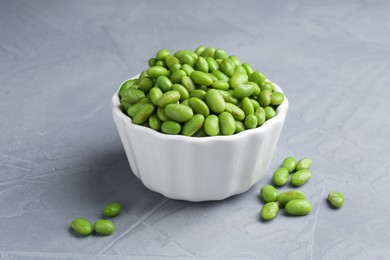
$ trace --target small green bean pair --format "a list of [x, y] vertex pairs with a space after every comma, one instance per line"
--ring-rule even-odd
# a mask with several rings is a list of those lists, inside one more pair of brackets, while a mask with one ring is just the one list
[[[73, 230], [77, 232], [79, 234], [85, 236], [90, 235], [92, 232], [92, 226], [90, 222], [86, 219], [84, 218], [76, 218], [71, 222], [71, 226]], [[96, 233], [103, 235], [111, 235], [114, 231], [115, 227], [113, 223], [109, 220], [99, 219], [101, 220], [96, 221], [94, 225], [94, 229]], [[120, 212], [122, 208], [121, 204], [117, 203], [118, 202], [114, 202], [106, 205], [104, 210], [103, 213], [105, 217], [109, 217], [109, 218], [117, 216]]]
[[312, 176], [310, 169], [312, 164], [312, 160], [308, 158], [302, 158], [297, 162], [295, 158], [291, 157], [288, 157], [284, 159], [281, 167], [274, 172], [273, 179], [273, 183], [278, 186], [284, 186], [288, 181], [290, 173], [292, 173], [290, 181], [292, 185], [297, 186], [301, 186], [307, 182]]
[[266, 203], [263, 207], [260, 214], [262, 219], [266, 220], [270, 220], [276, 217], [279, 211], [280, 207], [284, 207], [287, 214], [294, 216], [303, 216], [308, 214], [311, 212], [312, 208], [311, 204], [307, 201], [304, 193], [300, 191], [288, 191], [278, 194], [277, 190], [273, 186], [269, 185], [266, 185], [261, 188], [260, 192], [260, 196]]

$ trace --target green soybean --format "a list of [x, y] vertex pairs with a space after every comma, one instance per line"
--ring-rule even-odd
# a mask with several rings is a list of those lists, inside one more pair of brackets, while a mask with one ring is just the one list
[[227, 58], [221, 62], [220, 67], [222, 72], [229, 77], [231, 77], [232, 76], [234, 72], [235, 64], [234, 62]]
[[255, 83], [253, 82], [248, 82], [249, 85], [250, 83], [253, 87], [254, 89], [254, 93], [253, 91], [252, 96], [257, 97], [260, 95], [261, 91], [260, 87]]
[[237, 66], [241, 65], [241, 61], [240, 60], [237, 56], [233, 55], [229, 56], [229, 59], [234, 62]]
[[186, 72], [187, 76], [190, 76], [191, 74], [194, 70], [194, 68], [187, 64], [183, 64], [185, 65], [181, 66], [181, 69]]
[[116, 202], [113, 202], [106, 205], [103, 212], [104, 216], [111, 218], [116, 216], [120, 213], [122, 209], [122, 205], [120, 203]]
[[266, 78], [263, 73], [256, 71], [258, 72], [253, 72], [249, 77], [249, 81], [256, 83], [261, 89], [261, 86], [266, 82]]
[[276, 116], [276, 112], [273, 107], [269, 106], [265, 106], [267, 107], [264, 107], [265, 114], [266, 116], [266, 120], [270, 119]]
[[148, 98], [144, 98], [142, 99], [138, 102], [137, 103], [132, 105], [128, 108], [126, 112], [127, 112], [127, 114], [131, 117], [133, 117], [142, 105], [150, 103], [150, 100]]
[[190, 50], [180, 50], [176, 52], [175, 51], [174, 56], [180, 60], [182, 55], [186, 54], [187, 53], [193, 56], [195, 60], [196, 59], [198, 58], [198, 55], [194, 52]]
[[192, 55], [188, 54], [190, 53], [186, 53], [182, 55], [180, 61], [181, 59], [181, 64], [184, 65], [182, 64], [187, 64], [191, 66], [192, 67], [196, 66], [195, 65], [195, 61], [196, 62]]
[[296, 162], [297, 163], [295, 158], [291, 157], [286, 157], [283, 162], [282, 165], [282, 167], [286, 168], [290, 173], [293, 172], [296, 166]]
[[173, 85], [171, 81], [165, 76], [159, 76], [156, 81], [158, 87], [164, 92], [166, 92], [172, 89], [172, 85]]
[[222, 112], [226, 109], [225, 108], [226, 103], [222, 96], [217, 90], [213, 89], [209, 89], [206, 93], [205, 98], [205, 100], [210, 110], [217, 114]]
[[167, 120], [169, 121], [164, 121], [161, 126], [161, 131], [166, 134], [179, 134], [181, 130], [181, 126], [180, 123], [173, 121]]
[[234, 88], [233, 93], [233, 94], [236, 98], [241, 99], [245, 97], [248, 97], [252, 95], [255, 89], [254, 89], [253, 85], [246, 83], [244, 83]]
[[137, 83], [137, 79], [132, 79], [125, 81], [121, 86], [119, 92], [118, 91], [119, 97], [122, 97], [123, 96], [123, 92], [124, 92], [129, 89], [132, 85], [136, 85]]
[[251, 115], [246, 116], [244, 123], [244, 124], [247, 130], [248, 129], [253, 129], [257, 127], [257, 119], [255, 115], [253, 114], [249, 114]]
[[193, 136], [201, 127], [202, 129], [205, 119], [205, 117], [201, 114], [195, 114], [192, 118], [185, 123], [184, 124], [182, 130], [182, 134], [186, 136]]
[[277, 215], [279, 211], [279, 205], [275, 202], [268, 202], [262, 207], [261, 212], [260, 214], [262, 219], [266, 220], [270, 220], [274, 219]]
[[179, 84], [173, 84], [172, 89], [178, 91], [180, 94], [180, 101], [183, 101], [188, 99], [189, 97], [189, 92], [183, 85]]
[[208, 136], [204, 129], [204, 127], [202, 127], [192, 136], [195, 137], [203, 137]]
[[278, 193], [274, 186], [268, 185], [266, 185], [262, 187], [260, 191], [260, 196], [263, 201], [267, 203], [268, 202], [276, 202], [278, 198]]
[[248, 82], [248, 77], [245, 70], [243, 71], [245, 72], [235, 71], [229, 80], [229, 84], [233, 89], [243, 84]]
[[299, 160], [296, 165], [295, 170], [298, 171], [304, 169], [305, 169], [309, 170], [312, 164], [312, 160], [309, 158], [303, 158]]
[[280, 92], [273, 92], [271, 98], [271, 105], [272, 105], [276, 106], [281, 104], [284, 100], [284, 95]]
[[206, 48], [205, 46], [201, 46], [197, 47], [197, 49], [195, 51], [195, 52], [199, 57], [201, 55]]
[[234, 104], [227, 102], [226, 102], [225, 106], [225, 110], [230, 113], [234, 118], [236, 120], [240, 120], [240, 121], [245, 119], [245, 112], [240, 108]]
[[148, 121], [150, 128], [151, 128], [157, 131], [160, 131], [161, 129], [162, 119], [161, 121], [157, 114], [158, 113], [155, 113], [151, 115]]
[[138, 80], [140, 80], [145, 77], [148, 77], [147, 70], [141, 72], [139, 77]]
[[305, 195], [302, 191], [296, 190], [292, 191], [289, 191], [281, 192], [278, 197], [278, 202], [282, 207], [286, 205], [289, 201], [298, 199], [302, 199], [302, 200], [306, 199]]
[[201, 71], [207, 73], [209, 71], [209, 67], [208, 63], [205, 58], [201, 57], [199, 57], [196, 62], [196, 67], [197, 71]]
[[149, 67], [154, 66], [155, 66], [155, 65], [157, 61], [155, 58], [150, 58], [148, 61], [148, 63]]
[[236, 105], [239, 103], [237, 98], [232, 95], [233, 94], [228, 91], [220, 90], [218, 90], [219, 92], [223, 97], [225, 101]]
[[221, 71], [217, 70], [216, 70], [212, 72], [213, 75], [220, 80], [226, 81], [227, 82], [229, 81], [229, 77]]
[[284, 186], [288, 181], [289, 176], [289, 172], [286, 168], [282, 167], [275, 171], [273, 175], [273, 179], [272, 179], [274, 184], [278, 186]]
[[189, 108], [190, 106], [195, 114], [201, 114], [206, 117], [210, 114], [210, 112], [209, 108], [205, 102], [199, 98], [195, 97], [191, 97], [188, 101]]
[[180, 61], [177, 57], [171, 56], [166, 56], [165, 59], [165, 63], [167, 67], [171, 69], [171, 68], [177, 64], [180, 65]]
[[174, 72], [170, 77], [171, 82], [175, 84], [180, 83], [182, 82], [182, 78], [188, 75], [186, 73], [184, 70], [177, 70], [179, 71]]
[[125, 100], [123, 99], [121, 99], [120, 102], [121, 102], [121, 106], [123, 110], [124, 111], [126, 112], [131, 105], [132, 107], [132, 104], [131, 104]]
[[219, 64], [211, 57], [207, 57], [206, 60], [208, 64], [209, 71], [212, 72], [220, 69]]
[[261, 92], [258, 99], [259, 104], [263, 107], [268, 106], [271, 104], [272, 92], [269, 90], [263, 90], [265, 91], [261, 91]]
[[255, 111], [260, 107], [260, 105], [257, 100], [250, 98], [250, 102], [251, 101]]
[[193, 117], [193, 111], [190, 107], [180, 104], [168, 104], [165, 108], [165, 112], [168, 117], [172, 120], [179, 122], [185, 122], [189, 120]]
[[201, 56], [204, 57], [214, 57], [215, 49], [212, 47], [208, 47], [202, 52]]
[[303, 199], [296, 199], [288, 202], [285, 206], [285, 212], [290, 215], [295, 216], [303, 216], [307, 215], [311, 212], [312, 208], [311, 204], [307, 201]]
[[[177, 71], [182, 69], [182, 66], [178, 63], [174, 64], [170, 67], [169, 71], [170, 73], [170, 75], [171, 75]], [[185, 65], [187, 65], [186, 63]]]
[[335, 208], [339, 208], [343, 206], [344, 202], [344, 195], [340, 192], [330, 192], [327, 197], [327, 199], [331, 206], [333, 206]]
[[246, 75], [247, 77], [247, 73], [245, 69], [242, 65], [239, 65], [235, 67], [234, 72], [235, 73], [242, 73]]
[[261, 90], [261, 91], [266, 90], [274, 91], [274, 87], [275, 88], [272, 82], [268, 81], [267, 81], [262, 85], [260, 86]]
[[159, 50], [156, 54], [156, 59], [159, 60], [164, 60], [166, 57], [171, 55], [171, 52], [169, 50], [165, 49], [163, 49]]
[[229, 85], [228, 82], [227, 82], [223, 80], [217, 80], [213, 82], [212, 87], [213, 88], [223, 90], [227, 90], [229, 89]]
[[228, 112], [222, 112], [219, 116], [220, 130], [223, 136], [224, 135], [230, 135], [234, 134], [235, 130], [235, 120], [233, 116]]
[[[254, 108], [253, 103], [252, 103], [250, 98], [246, 97], [244, 97], [241, 101], [241, 108], [244, 112], [246, 116], [253, 114], [255, 113]], [[257, 124], [256, 125], [257, 127]]]
[[213, 114], [207, 116], [204, 123], [204, 129], [208, 136], [215, 136], [219, 134], [220, 130], [219, 123], [219, 117]]
[[246, 129], [244, 123], [241, 121], [235, 120], [235, 133], [239, 133], [245, 130]]
[[217, 49], [216, 51], [215, 49], [214, 58], [217, 59], [224, 59], [228, 58], [228, 55], [225, 50], [221, 49]]
[[189, 106], [188, 101], [190, 100], [187, 99], [185, 100], [183, 100], [180, 104], [184, 105]]
[[190, 78], [196, 83], [202, 85], [208, 86], [212, 85], [213, 81], [212, 77], [206, 73], [201, 71], [195, 71], [191, 73]]
[[152, 103], [157, 106], [158, 104], [159, 99], [162, 97], [163, 93], [160, 88], [156, 87], [154, 87], [150, 90], [149, 94], [149, 98]]
[[142, 90], [134, 89], [127, 89], [127, 90], [123, 92], [123, 94], [122, 98], [128, 102], [128, 103], [133, 104], [137, 103], [139, 101], [144, 98], [145, 98], [145, 94]]
[[243, 63], [242, 66], [246, 71], [248, 76], [250, 76], [254, 71], [251, 65], [247, 63]]
[[161, 76], [167, 76], [169, 73], [167, 69], [163, 67], [159, 66], [151, 66], [147, 71], [147, 75], [151, 78], [155, 79]]
[[115, 228], [113, 223], [109, 220], [99, 220], [95, 222], [94, 227], [95, 232], [96, 232], [102, 235], [111, 235], [114, 231]]
[[71, 222], [71, 226], [74, 231], [81, 235], [86, 236], [91, 234], [92, 230], [92, 226], [90, 222], [87, 219], [83, 218], [76, 218]]
[[189, 93], [195, 90], [196, 89], [195, 84], [192, 79], [188, 76], [186, 76], [182, 77], [182, 79], [181, 84], [187, 89]]
[[151, 78], [147, 77], [146, 77], [142, 79], [141, 79], [138, 84], [138, 89], [143, 91], [145, 93], [149, 93], [150, 90], [153, 86], [153, 80]]
[[167, 121], [171, 119], [166, 115], [165, 108], [163, 107], [158, 107], [157, 112], [158, 118], [162, 121]]
[[291, 175], [291, 179], [290, 182], [295, 186], [301, 186], [307, 182], [312, 176], [312, 174], [309, 170], [305, 169], [303, 169], [297, 171]]
[[180, 100], [180, 92], [175, 90], [172, 90], [167, 92], [162, 95], [158, 102], [158, 104], [160, 107], [164, 107], [168, 105], [169, 104], [175, 103]]
[[138, 124], [142, 124], [146, 121], [147, 121], [154, 111], [155, 109], [154, 105], [153, 105], [149, 103], [141, 106], [139, 108], [135, 113], [132, 119], [133, 123]]
[[196, 89], [191, 92], [190, 93], [190, 97], [196, 97], [202, 100], [205, 100], [206, 91], [202, 89]]

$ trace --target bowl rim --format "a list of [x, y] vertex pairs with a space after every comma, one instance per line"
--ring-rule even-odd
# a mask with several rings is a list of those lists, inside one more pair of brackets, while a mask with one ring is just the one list
[[[214, 141], [230, 141], [239, 140], [247, 136], [254, 135], [258, 135], [272, 128], [272, 126], [285, 119], [288, 110], [289, 104], [287, 97], [285, 95], [284, 101], [277, 107], [276, 112], [277, 112], [276, 116], [268, 120], [262, 125], [253, 129], [247, 129], [239, 133], [223, 136], [225, 135], [212, 136], [198, 137], [179, 135], [172, 135], [159, 132], [151, 128], [136, 124], [132, 123], [132, 119], [122, 111], [122, 110], [118, 93], [120, 87], [119, 87], [112, 97], [111, 104], [113, 110], [113, 114], [121, 119], [125, 123], [127, 127], [144, 133], [158, 139], [171, 140], [186, 142], [200, 143]], [[280, 87], [275, 82], [266, 79], [274, 84], [275, 88], [278, 92], [284, 93]], [[136, 79], [139, 75], [139, 74], [126, 80], [121, 83], [120, 86], [126, 81], [132, 79]]]

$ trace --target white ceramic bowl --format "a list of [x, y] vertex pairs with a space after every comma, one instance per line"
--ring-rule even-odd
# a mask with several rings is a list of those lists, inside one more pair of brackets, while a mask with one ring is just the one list
[[[179, 135], [171, 135], [160, 133], [152, 129], [134, 124], [128, 116], [122, 112], [117, 91], [112, 98], [113, 117], [133, 173], [139, 178], [146, 187], [169, 198], [193, 201], [221, 200], [236, 194], [243, 193], [264, 177], [273, 156], [285, 119], [288, 109], [288, 101], [286, 97], [283, 102], [277, 109], [277, 116], [267, 121], [260, 127], [229, 136], [199, 137], [190, 137]], [[276, 85], [276, 91], [281, 91], [280, 87]]]

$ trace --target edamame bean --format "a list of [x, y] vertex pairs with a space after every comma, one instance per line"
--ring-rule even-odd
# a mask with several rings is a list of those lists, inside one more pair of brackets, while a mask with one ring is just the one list
[[305, 200], [306, 199], [305, 195], [302, 191], [296, 190], [292, 191], [289, 191], [281, 192], [278, 197], [278, 202], [283, 208], [289, 201], [299, 199]]
[[200, 85], [203, 85], [208, 86], [212, 85], [213, 81], [213, 78], [212, 80], [211, 76], [204, 72], [200, 71], [195, 71], [191, 73], [190, 78], [196, 83]]
[[268, 185], [266, 185], [262, 187], [260, 191], [260, 196], [266, 203], [269, 202], [276, 202], [278, 198], [278, 193], [274, 186]]
[[312, 164], [312, 160], [308, 158], [303, 158], [299, 160], [296, 165], [295, 170], [298, 171], [304, 169], [305, 169], [309, 170]]
[[164, 107], [168, 105], [169, 104], [175, 103], [180, 100], [180, 92], [175, 90], [171, 90], [163, 94], [160, 99], [159, 98], [158, 104], [160, 107]]
[[164, 67], [158, 66], [151, 66], [147, 71], [147, 75], [151, 78], [155, 79], [161, 76], [167, 76], [169, 74], [168, 70]]
[[243, 74], [247, 75], [246, 71], [244, 67], [241, 66], [243, 65], [239, 65], [235, 67], [234, 73], [245, 73]]
[[284, 95], [280, 92], [273, 92], [271, 98], [271, 105], [275, 105], [276, 106], [281, 104], [284, 100]]
[[213, 82], [212, 87], [216, 89], [224, 90], [228, 90], [229, 89], [229, 85], [228, 82], [227, 82], [223, 80], [217, 80]]
[[158, 107], [157, 112], [158, 118], [162, 121], [167, 121], [171, 119], [166, 115], [165, 108], [163, 107]]
[[157, 131], [160, 131], [162, 122], [162, 120], [160, 120], [157, 114], [158, 113], [155, 113], [151, 115], [148, 122], [150, 127], [151, 128]]
[[181, 126], [180, 123], [173, 121], [167, 120], [169, 121], [164, 121], [161, 126], [161, 131], [166, 134], [179, 134], [181, 130]]
[[225, 101], [236, 105], [238, 104], [238, 99], [235, 97], [231, 95], [233, 94], [228, 91], [220, 90], [218, 90], [219, 92], [223, 97]]
[[120, 213], [122, 209], [122, 205], [120, 203], [116, 202], [113, 202], [106, 205], [103, 212], [104, 216], [111, 218], [116, 216]]
[[342, 193], [340, 192], [330, 192], [327, 197], [328, 202], [335, 208], [339, 208], [343, 206], [344, 201], [344, 197]]
[[228, 56], [226, 52], [227, 51], [225, 51], [222, 49], [217, 49], [216, 51], [215, 49], [214, 58], [217, 59], [224, 59], [228, 58]]
[[259, 126], [263, 125], [266, 120], [266, 116], [265, 111], [263, 107], [259, 107], [255, 112], [255, 116], [257, 117], [258, 126]]
[[243, 84], [248, 82], [248, 77], [244, 68], [244, 72], [236, 71], [233, 74], [229, 80], [229, 84], [231, 88], [236, 89], [234, 88], [238, 87]]
[[156, 55], [156, 59], [159, 60], [165, 60], [166, 57], [171, 55], [170, 51], [166, 49], [162, 49], [158, 51]]
[[150, 89], [153, 87], [153, 83], [154, 84], [152, 79], [148, 77], [146, 77], [140, 80], [138, 85], [138, 89], [143, 91], [145, 93], [149, 93]]
[[205, 98], [206, 104], [208, 105], [209, 109], [215, 113], [222, 113], [225, 109], [225, 101], [222, 96], [217, 90], [213, 89], [209, 89], [206, 93]]
[[189, 97], [189, 93], [187, 89], [182, 85], [180, 84], [174, 84], [172, 87], [172, 89], [178, 91], [180, 94], [180, 101], [183, 101], [188, 99]]
[[174, 72], [171, 76], [170, 78], [171, 82], [175, 84], [180, 83], [182, 82], [182, 78], [186, 76], [187, 76], [186, 72], [182, 70], [177, 70], [179, 71]]
[[199, 98], [195, 97], [191, 97], [188, 101], [189, 108], [190, 106], [195, 114], [201, 114], [206, 117], [210, 114], [210, 112], [209, 108], [205, 102]]
[[290, 215], [295, 216], [303, 216], [307, 215], [311, 212], [312, 208], [311, 204], [307, 201], [303, 199], [296, 199], [288, 202], [285, 206], [285, 212]]
[[242, 109], [235, 105], [231, 103], [227, 102], [226, 102], [225, 106], [225, 110], [230, 113], [234, 118], [236, 120], [240, 120], [240, 121], [245, 119], [245, 113]]
[[138, 80], [142, 80], [141, 79], [148, 76], [147, 71], [146, 69], [145, 71], [143, 71], [141, 72], [139, 77]]
[[254, 88], [252, 84], [244, 83], [234, 88], [233, 93], [234, 96], [239, 99], [246, 97], [248, 97], [252, 95], [255, 89]]
[[149, 94], [149, 98], [152, 103], [157, 106], [158, 106], [158, 102], [162, 96], [163, 94], [163, 93], [159, 87], [154, 87], [150, 90]]
[[138, 124], [142, 124], [146, 121], [147, 121], [154, 111], [155, 107], [151, 104], [150, 103], [140, 106], [139, 108], [135, 113], [132, 119], [133, 123]]
[[223, 71], [215, 70], [217, 71], [213, 71], [212, 74], [220, 80], [226, 81], [227, 82], [229, 81], [229, 77], [222, 72]]
[[99, 220], [95, 222], [94, 227], [95, 232], [96, 232], [102, 235], [111, 235], [114, 231], [115, 228], [113, 223], [111, 221], [107, 220]]
[[264, 107], [265, 114], [266, 116], [266, 120], [270, 119], [276, 116], [276, 111], [272, 108], [274, 107], [269, 106], [265, 106], [267, 107]]
[[237, 56], [233, 55], [231, 55], [230, 57], [229, 55], [229, 59], [233, 61], [237, 66], [240, 66], [241, 65], [241, 61], [240, 60]]
[[220, 80], [219, 79], [211, 73], [208, 73], [208, 74], [213, 80], [213, 82]]
[[303, 169], [297, 171], [291, 175], [291, 179], [290, 182], [295, 186], [301, 186], [304, 184], [311, 178], [312, 174], [309, 170], [305, 169]]
[[196, 67], [197, 71], [201, 71], [207, 73], [209, 71], [209, 67], [208, 63], [204, 57], [199, 57], [196, 62]]
[[244, 123], [241, 121], [235, 120], [235, 133], [239, 133], [245, 130], [246, 129]]
[[194, 59], [197, 59], [198, 57], [198, 55], [194, 52], [190, 50], [180, 50], [176, 52], [175, 52], [174, 56], [180, 60], [182, 55], [187, 53], [193, 56]]
[[261, 90], [261, 91], [266, 90], [270, 90], [271, 92], [274, 91], [274, 87], [275, 88], [273, 84], [271, 83], [273, 82], [267, 81], [262, 85], [260, 86]]
[[76, 218], [71, 222], [71, 226], [74, 231], [81, 235], [86, 236], [91, 234], [92, 230], [92, 226], [90, 222], [87, 219], [83, 218]]
[[212, 47], [208, 47], [202, 52], [201, 56], [204, 57], [214, 57], [215, 49]]
[[150, 103], [150, 100], [148, 98], [144, 98], [142, 99], [138, 102], [137, 103], [132, 105], [128, 108], [126, 112], [127, 112], [127, 113], [131, 118], [134, 117], [134, 116], [139, 109], [142, 105]]
[[195, 137], [203, 137], [207, 136], [207, 134], [204, 129], [204, 127], [202, 127], [192, 136]]
[[289, 175], [289, 171], [285, 168], [281, 167], [274, 172], [273, 177], [273, 183], [278, 186], [284, 186], [288, 181]]
[[266, 78], [265, 75], [260, 72], [256, 71], [258, 72], [253, 72], [249, 77], [249, 81], [256, 83], [261, 89], [261, 86], [266, 82]]
[[198, 56], [202, 56], [201, 55], [206, 48], [205, 46], [199, 46], [195, 51], [195, 52]]
[[195, 90], [195, 84], [189, 76], [186, 76], [182, 77], [182, 82], [181, 82], [182, 84], [188, 91], [190, 93]]
[[282, 167], [286, 168], [289, 172], [289, 173], [293, 172], [296, 166], [296, 162], [297, 163], [295, 158], [291, 157], [286, 157], [283, 162], [282, 165]]
[[261, 91], [261, 92], [258, 99], [259, 104], [263, 107], [269, 106], [271, 104], [272, 92], [269, 90], [263, 90], [265, 91]]
[[275, 202], [267, 202], [263, 207], [260, 214], [262, 219], [266, 220], [270, 220], [274, 219], [277, 215], [279, 211], [279, 205]]
[[150, 58], [148, 61], [148, 63], [149, 67], [154, 66], [155, 66], [155, 65], [157, 61], [155, 58]]
[[224, 135], [232, 135], [235, 131], [235, 121], [233, 115], [228, 112], [223, 112], [219, 114], [219, 116], [220, 130], [223, 136]]
[[123, 99], [121, 99], [120, 103], [121, 101], [121, 106], [124, 112], [126, 112], [131, 105], [130, 103]]
[[247, 63], [243, 63], [242, 66], [246, 71], [248, 76], [250, 76], [254, 71], [251, 65]]
[[132, 85], [136, 85], [137, 84], [137, 80], [135, 79], [130, 79], [132, 80], [128, 80], [124, 82], [120, 88], [119, 93], [118, 91], [119, 97], [122, 97], [123, 96], [123, 92], [124, 92], [129, 89]]
[[[182, 69], [182, 66], [178, 63], [174, 64], [170, 67], [169, 71], [170, 73], [170, 75], [171, 75], [177, 71]], [[187, 65], [189, 64], [185, 64], [183, 65]]]
[[122, 98], [128, 102], [128, 103], [133, 104], [137, 103], [139, 101], [144, 98], [145, 98], [145, 93], [141, 90], [136, 89], [132, 89], [130, 88], [123, 92], [123, 94]]
[[155, 65], [156, 66], [167, 68], [165, 61], [161, 60], [159, 61], [157, 61]]
[[207, 57], [206, 60], [208, 64], [209, 71], [212, 72], [220, 69], [219, 64], [211, 57]]
[[180, 60], [177, 58], [173, 56], [167, 56], [165, 59], [165, 63], [167, 67], [171, 69], [171, 68], [177, 64], [180, 65]]
[[184, 65], [182, 64], [187, 64], [191, 66], [192, 67], [196, 66], [195, 65], [195, 61], [196, 62], [194, 58], [188, 53], [186, 53], [181, 56], [181, 64]]
[[201, 114], [195, 114], [192, 118], [185, 123], [184, 124], [182, 130], [182, 134], [186, 136], [192, 136], [203, 126], [205, 119], [205, 117]]
[[188, 101], [190, 100], [187, 99], [185, 100], [183, 100], [180, 104], [184, 105], [189, 106]]
[[165, 112], [168, 117], [172, 120], [179, 122], [185, 122], [189, 120], [193, 117], [193, 111], [190, 107], [180, 104], [168, 104], [165, 108]]
[[208, 136], [215, 136], [219, 134], [220, 130], [219, 123], [219, 117], [213, 114], [207, 116], [204, 123], [204, 129]]
[[204, 101], [205, 99], [206, 91], [202, 89], [195, 89], [194, 91], [190, 92], [190, 97], [193, 98], [191, 97], [196, 97]]
[[[241, 101], [241, 108], [244, 112], [246, 116], [253, 114], [255, 113], [254, 108], [253, 103], [252, 103], [250, 98], [246, 97], [244, 97]], [[257, 127], [257, 122], [256, 125]]]
[[184, 64], [181, 68], [182, 70], [186, 72], [187, 76], [190, 76], [191, 74], [194, 70], [194, 68], [187, 64]]
[[257, 100], [251, 98], [250, 101], [251, 101], [254, 108], [254, 112], [255, 111], [260, 107], [260, 105]]
[[226, 76], [230, 77], [232, 76], [234, 72], [235, 64], [234, 62], [227, 58], [223, 60], [220, 65], [221, 70]]
[[255, 115], [253, 114], [249, 114], [251, 115], [246, 116], [244, 124], [246, 128], [247, 129], [253, 129], [257, 127], [257, 119]]
[[172, 82], [165, 76], [159, 76], [156, 81], [158, 87], [164, 92], [166, 92], [172, 89]]

